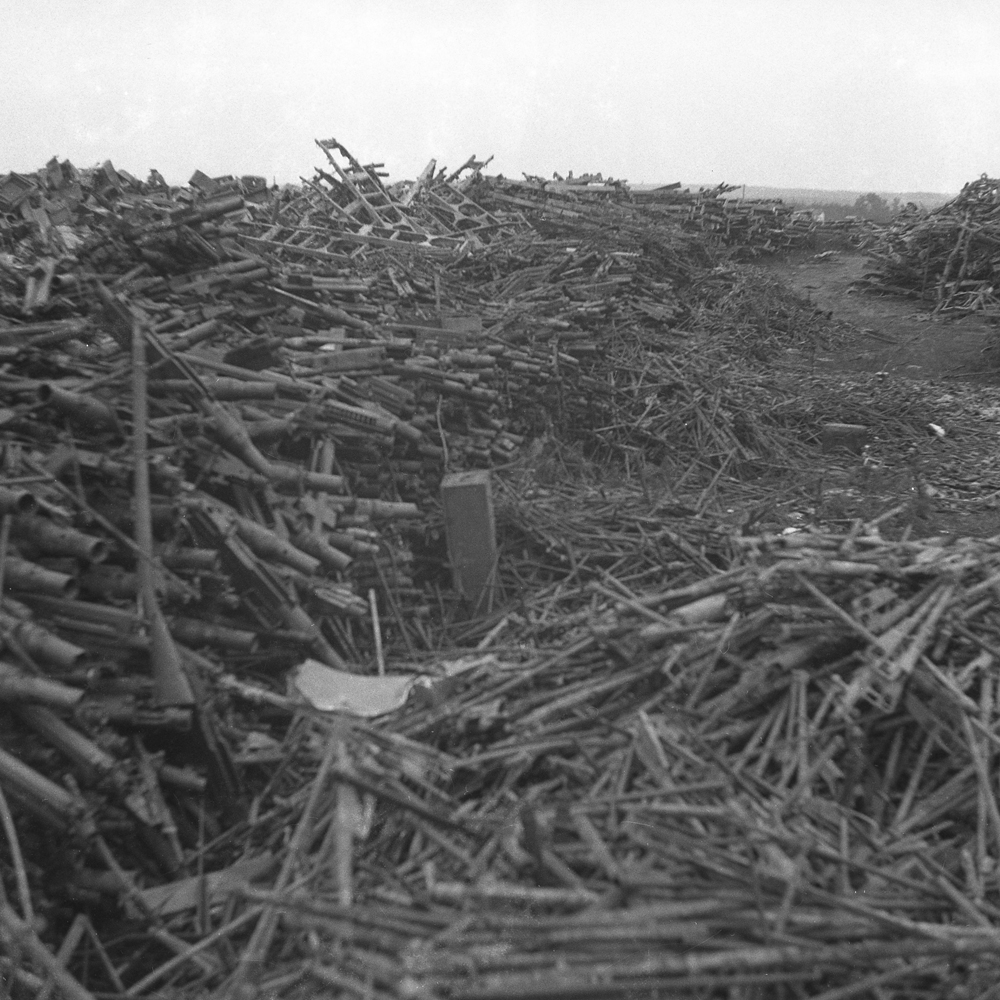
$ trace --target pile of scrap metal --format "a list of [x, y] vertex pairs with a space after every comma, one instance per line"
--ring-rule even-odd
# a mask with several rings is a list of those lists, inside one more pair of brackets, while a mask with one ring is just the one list
[[[386, 186], [380, 164], [361, 164], [335, 139], [318, 142], [326, 163], [299, 187], [269, 188], [263, 178], [193, 176], [187, 186], [172, 187], [154, 170], [144, 182], [108, 163], [85, 171], [54, 159], [42, 171], [0, 178], [0, 768], [0, 813], [10, 850], [3, 857], [0, 939], [16, 989], [34, 996], [48, 978], [69, 995], [142, 993], [163, 981], [215, 983], [232, 970], [228, 939], [244, 940], [263, 903], [220, 915], [217, 903], [249, 879], [273, 875], [282, 890], [319, 832], [299, 773], [311, 776], [332, 719], [347, 727], [322, 766], [343, 780], [338, 856], [350, 865], [348, 811], [361, 823], [372, 807], [367, 779], [355, 773], [359, 732], [379, 764], [410, 775], [381, 789], [433, 825], [439, 754], [366, 721], [367, 713], [448, 697], [461, 670], [439, 656], [464, 595], [451, 593], [439, 495], [446, 473], [511, 465], [529, 437], [562, 432], [618, 458], [668, 441], [677, 454], [706, 455], [705, 430], [721, 453], [748, 454], [747, 435], [718, 403], [719, 373], [683, 322], [695, 314], [702, 274], [717, 274], [709, 232], [763, 247], [784, 216], [771, 208], [717, 208], [718, 195], [638, 194], [599, 176], [545, 183], [487, 178], [475, 157], [450, 174], [431, 162], [415, 182]], [[667, 368], [651, 370], [645, 352], [688, 372], [670, 396], [651, 391]], [[275, 929], [269, 916], [247, 944], [250, 955]]]
[[873, 268], [858, 285], [871, 291], [908, 296], [927, 303], [935, 313], [963, 315], [977, 312], [990, 316], [1000, 316], [1000, 256], [996, 250], [1000, 241], [1000, 180], [984, 175], [967, 183], [954, 199], [930, 212], [923, 212], [912, 205], [887, 226], [879, 228], [869, 251]]

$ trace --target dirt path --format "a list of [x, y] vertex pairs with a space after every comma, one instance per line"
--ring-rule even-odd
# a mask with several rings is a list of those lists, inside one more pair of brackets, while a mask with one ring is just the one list
[[[958, 319], [932, 317], [924, 303], [904, 297], [875, 295], [852, 287], [870, 265], [864, 253], [836, 251], [825, 254], [801, 254], [770, 261], [763, 266], [842, 325], [845, 335], [836, 347], [789, 352], [788, 370], [833, 377], [844, 402], [874, 394], [892, 408], [891, 400], [904, 400], [908, 417], [918, 411], [920, 418], [891, 435], [874, 436], [866, 456], [826, 455], [828, 469], [812, 503], [792, 500], [781, 508], [787, 524], [869, 519], [903, 501], [908, 507], [895, 526], [920, 535], [953, 534], [991, 537], [1000, 533], [1000, 378], [996, 354], [983, 353], [991, 332], [998, 330], [977, 316]], [[934, 434], [932, 423], [946, 428], [944, 438]], [[842, 418], [817, 411], [818, 418], [836, 421]], [[873, 373], [885, 373], [873, 383]]]
[[996, 329], [975, 316], [958, 319], [931, 317], [925, 303], [904, 297], [875, 295], [851, 288], [870, 265], [865, 254], [833, 251], [825, 255], [795, 255], [772, 262], [767, 267], [797, 292], [825, 311], [856, 328], [856, 337], [835, 351], [823, 351], [816, 359], [817, 369], [848, 372], [888, 372], [916, 379], [945, 377], [980, 386], [1000, 385], [1000, 373], [985, 374], [998, 366], [982, 352], [989, 332]]

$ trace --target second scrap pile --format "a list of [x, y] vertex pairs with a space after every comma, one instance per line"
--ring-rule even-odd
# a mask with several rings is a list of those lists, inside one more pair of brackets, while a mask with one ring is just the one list
[[866, 287], [891, 293], [913, 296], [932, 304], [935, 312], [1000, 314], [1000, 297], [997, 293], [997, 277], [1000, 266], [997, 249], [1000, 232], [1000, 180], [984, 175], [966, 184], [957, 197], [928, 214], [906, 213], [891, 225], [882, 229], [869, 252], [876, 269], [866, 277]]

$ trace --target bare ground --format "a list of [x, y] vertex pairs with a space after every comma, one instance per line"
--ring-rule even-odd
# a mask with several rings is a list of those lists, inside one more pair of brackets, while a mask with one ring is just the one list
[[[877, 295], [854, 288], [871, 264], [864, 254], [851, 251], [787, 256], [765, 264], [768, 270], [841, 324], [842, 336], [836, 346], [789, 352], [786, 370], [802, 380], [804, 394], [822, 385], [826, 401], [840, 393], [836, 413], [830, 408], [825, 420], [840, 421], [857, 398], [860, 413], [870, 414], [881, 397], [887, 424], [874, 428], [865, 455], [834, 454], [825, 457], [823, 471], [777, 507], [768, 526], [848, 522], [859, 517], [868, 520], [903, 504], [905, 509], [882, 526], [896, 532], [907, 531], [915, 535], [968, 535], [989, 537], [1000, 534], [1000, 380], [996, 355], [986, 348], [997, 328], [979, 317], [952, 319], [932, 316], [926, 304], [906, 297]], [[829, 402], [818, 402], [818, 420]], [[905, 419], [892, 420], [894, 406]]]
[[1000, 386], [1000, 373], [985, 351], [988, 334], [996, 328], [975, 315], [957, 319], [932, 316], [927, 304], [914, 299], [854, 290], [854, 285], [871, 266], [864, 253], [832, 251], [822, 255], [800, 254], [771, 262], [770, 269], [800, 295], [856, 329], [856, 337], [838, 350], [822, 352], [816, 359], [817, 367], [833, 371], [886, 372], [915, 379], [957, 378], [980, 387]]

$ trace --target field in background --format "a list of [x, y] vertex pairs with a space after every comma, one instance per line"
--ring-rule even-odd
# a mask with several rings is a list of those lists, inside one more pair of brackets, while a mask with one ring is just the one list
[[[754, 185], [738, 186], [728, 197], [748, 200], [779, 199], [786, 204], [824, 213], [825, 220], [831, 222], [855, 216], [885, 223], [910, 201], [926, 212], [937, 208], [953, 198], [954, 194], [935, 192], [910, 192], [831, 190], [800, 188], [785, 188]], [[701, 188], [710, 188], [716, 185], [693, 183], [683, 183], [683, 187], [696, 191]], [[630, 186], [638, 190], [650, 190], [660, 185], [649, 183], [637, 183]]]
[[[784, 188], [746, 185], [745, 196], [741, 187], [739, 194], [751, 199], [778, 198], [787, 203], [805, 206], [817, 204], [832, 204], [846, 206], [853, 206], [859, 197], [866, 195], [869, 191], [830, 190], [799, 188]], [[955, 194], [927, 192], [901, 192], [875, 191], [876, 194], [890, 204], [897, 198], [904, 205], [911, 201], [926, 209], [933, 209], [950, 200]]]

